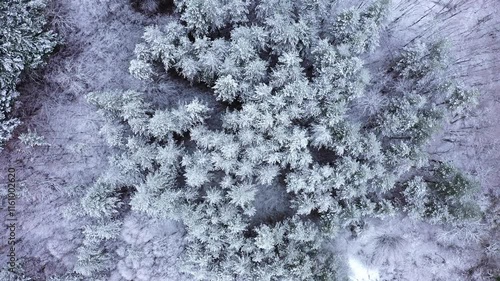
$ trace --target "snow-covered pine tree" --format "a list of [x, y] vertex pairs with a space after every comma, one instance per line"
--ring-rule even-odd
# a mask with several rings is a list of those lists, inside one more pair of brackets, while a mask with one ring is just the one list
[[80, 274], [86, 278], [94, 278], [98, 280], [103, 277], [103, 272], [110, 269], [112, 266], [112, 255], [106, 251], [100, 242], [95, 242], [85, 245], [85, 244], [78, 249], [77, 260], [74, 271], [79, 274]]
[[0, 25], [2, 28], [0, 31], [0, 142], [0, 151], [3, 146], [12, 136], [13, 130], [20, 124], [19, 120], [14, 118], [12, 110], [16, 98], [19, 94], [16, 90], [16, 86], [19, 81], [21, 73], [39, 66], [43, 64], [45, 58], [53, 49], [57, 43], [56, 35], [51, 31], [47, 31], [46, 26], [46, 19], [44, 13], [46, 1], [18, 0], [0, 2]]

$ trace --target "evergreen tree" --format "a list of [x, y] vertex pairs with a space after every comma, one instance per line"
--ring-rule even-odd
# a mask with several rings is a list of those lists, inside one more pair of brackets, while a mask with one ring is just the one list
[[57, 39], [55, 34], [45, 29], [46, 21], [44, 13], [46, 1], [18, 0], [0, 2], [0, 25], [3, 27], [0, 31], [0, 151], [3, 146], [12, 136], [13, 131], [20, 123], [19, 119], [13, 118], [12, 110], [16, 97], [20, 96], [16, 90], [16, 86], [19, 82], [21, 74], [26, 71], [37, 67], [43, 64], [45, 58], [53, 49], [57, 43]]

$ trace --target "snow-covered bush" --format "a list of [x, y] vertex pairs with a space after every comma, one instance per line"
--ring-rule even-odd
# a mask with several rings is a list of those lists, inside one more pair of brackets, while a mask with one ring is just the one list
[[56, 37], [54, 33], [45, 30], [45, 26], [46, 22], [43, 10], [45, 6], [44, 1], [20, 0], [0, 1], [0, 4], [0, 51], [0, 151], [5, 142], [11, 138], [14, 128], [20, 124], [19, 120], [12, 117], [12, 107], [15, 99], [19, 94], [16, 90], [16, 84], [19, 82], [21, 73], [26, 70], [35, 68], [43, 63], [44, 57], [52, 51], [56, 44]]
[[23, 260], [19, 259], [18, 259], [14, 267], [9, 266], [7, 267], [5, 266], [0, 269], [0, 280], [11, 281], [28, 281], [33, 280], [33, 279], [27, 276], [22, 264], [23, 264]]
[[[474, 92], [465, 90], [447, 77], [446, 51], [441, 44], [414, 44], [403, 50], [378, 73], [370, 74], [362, 59], [378, 46], [378, 34], [383, 28], [388, 1], [375, 1], [366, 7], [340, 10], [330, 1], [210, 1], [186, 0], [176, 2], [181, 19], [162, 26], [147, 27], [129, 71], [138, 78], [151, 81], [165, 73], [158, 68], [173, 69], [192, 83], [199, 82], [213, 88], [213, 100], [226, 110], [219, 115], [200, 99], [161, 110], [148, 103], [141, 94], [132, 91], [93, 93], [87, 97], [111, 122], [102, 129], [110, 144], [120, 150], [110, 161], [110, 172], [105, 177], [113, 183], [90, 188], [82, 203], [90, 216], [98, 217], [116, 214], [117, 187], [128, 188], [132, 209], [156, 217], [181, 220], [187, 228], [187, 248], [183, 256], [183, 270], [197, 280], [332, 280], [339, 275], [335, 256], [323, 245], [342, 228], [359, 229], [365, 217], [385, 217], [401, 211], [442, 222], [476, 215], [473, 205], [461, 204], [464, 196], [475, 189], [458, 171], [437, 167], [423, 148], [441, 125], [474, 101]], [[259, 191], [266, 188], [286, 191], [285, 206], [280, 213], [268, 217], [256, 215], [267, 206], [256, 200]], [[354, 110], [356, 102], [374, 92], [387, 101], [368, 113]], [[395, 243], [399, 240], [383, 238], [380, 245]]]
[[32, 132], [29, 128], [27, 133], [23, 133], [19, 135], [19, 139], [23, 144], [31, 147], [40, 146], [51, 146], [44, 140], [46, 139], [42, 136], [38, 135], [36, 131]]

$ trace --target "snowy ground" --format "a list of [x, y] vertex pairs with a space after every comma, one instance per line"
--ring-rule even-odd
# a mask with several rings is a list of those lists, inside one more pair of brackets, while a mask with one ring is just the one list
[[[129, 89], [146, 90], [145, 85], [128, 75], [128, 64], [133, 55], [135, 44], [139, 42], [145, 25], [167, 21], [169, 16], [146, 16], [131, 9], [128, 1], [106, 0], [55, 0], [52, 8], [53, 24], [63, 36], [65, 43], [43, 71], [34, 75], [20, 87], [22, 105], [19, 113], [25, 124], [16, 131], [36, 130], [51, 146], [29, 148], [14, 139], [0, 155], [0, 181], [5, 182], [7, 168], [14, 166], [22, 197], [18, 204], [20, 228], [17, 233], [20, 240], [17, 255], [24, 258], [27, 270], [35, 280], [44, 280], [49, 276], [63, 273], [72, 268], [75, 261], [75, 250], [81, 240], [80, 223], [63, 219], [63, 207], [72, 201], [63, 191], [74, 185], [89, 185], [104, 170], [109, 151], [97, 132], [103, 122], [82, 97], [88, 92], [112, 89]], [[430, 38], [444, 34], [457, 54], [459, 69], [456, 75], [477, 86], [483, 93], [477, 116], [457, 125], [456, 132], [450, 133], [458, 141], [435, 146], [436, 151], [453, 151], [455, 162], [484, 178], [484, 190], [491, 190], [498, 199], [500, 187], [500, 122], [496, 122], [500, 114], [500, 15], [500, 1], [476, 1], [450, 0], [448, 5], [440, 4], [445, 1], [401, 0], [392, 15], [394, 32], [386, 36], [381, 43], [393, 46], [403, 45], [421, 33]], [[463, 240], [464, 233], [452, 233], [445, 229], [395, 218], [384, 221], [371, 221], [367, 232], [356, 240], [347, 237], [339, 239], [349, 257], [351, 266], [358, 269], [357, 280], [376, 280], [378, 275], [384, 280], [461, 280], [464, 276], [461, 271], [473, 268], [476, 273], [495, 257], [488, 250], [487, 241], [500, 241], [498, 230], [491, 225], [478, 225], [487, 234], [478, 241]], [[175, 258], [181, 248], [183, 234], [175, 223], [151, 221], [137, 214], [130, 214], [125, 220], [117, 265], [111, 280], [182, 280], [176, 272]], [[389, 250], [377, 255], [377, 241], [386, 236], [391, 236], [399, 251]], [[166, 89], [177, 94], [180, 81], [167, 81], [159, 90]], [[434, 16], [444, 18], [442, 25], [428, 24]], [[373, 272], [362, 277], [362, 268], [369, 268]], [[6, 244], [2, 234], [0, 252], [4, 252]], [[6, 255], [0, 255], [0, 264], [6, 264]], [[470, 274], [465, 280], [481, 280]], [[447, 160], [452, 154], [443, 153], [442, 157]], [[489, 210], [492, 214], [499, 209], [497, 201], [496, 209]], [[171, 265], [161, 268], [157, 264]]]

